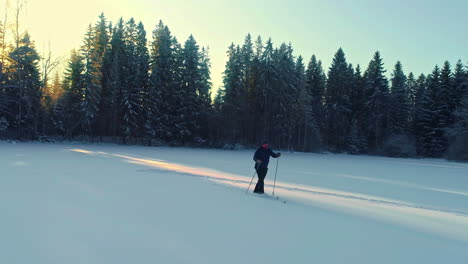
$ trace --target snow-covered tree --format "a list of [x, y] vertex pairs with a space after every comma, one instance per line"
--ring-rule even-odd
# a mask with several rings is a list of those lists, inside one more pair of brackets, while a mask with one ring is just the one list
[[391, 81], [390, 104], [390, 122], [389, 127], [391, 135], [400, 135], [408, 133], [408, 126], [409, 106], [407, 90], [407, 78], [404, 73], [401, 62], [398, 61], [395, 66], [392, 76]]
[[[307, 123], [305, 126], [305, 130], [309, 127], [313, 120], [314, 125], [312, 127], [319, 138], [323, 138], [322, 134], [325, 132], [325, 117], [324, 100], [326, 81], [326, 76], [323, 70], [321, 61], [317, 59], [315, 55], [312, 55], [307, 67], [305, 74], [305, 90], [306, 92], [304, 96], [307, 96], [307, 113], [312, 115], [306, 119]], [[304, 134], [309, 134], [307, 130], [306, 130]], [[321, 145], [322, 141], [318, 144]]]
[[419, 122], [421, 141], [421, 153], [426, 156], [433, 157], [440, 157], [444, 154], [446, 147], [446, 139], [444, 135], [443, 117], [440, 110], [440, 102], [438, 97], [441, 89], [441, 73], [440, 69], [437, 65], [428, 79], [428, 85], [423, 100], [421, 108], [421, 114]]
[[349, 132], [350, 124], [351, 106], [350, 95], [353, 76], [350, 71], [343, 50], [340, 48], [336, 53], [329, 70], [326, 88], [325, 96], [326, 128], [327, 144], [330, 149], [336, 151], [342, 151], [346, 150], [347, 135]]
[[38, 121], [38, 114], [41, 110], [41, 86], [39, 68], [38, 63], [40, 58], [35, 48], [35, 45], [27, 32], [19, 41], [18, 46], [8, 55], [11, 61], [10, 70], [11, 73], [9, 82], [11, 86], [15, 88], [10, 90], [13, 96], [8, 96], [14, 100], [9, 106], [13, 111], [15, 118], [14, 123], [14, 127], [18, 129], [18, 136], [21, 137], [31, 138], [37, 136]]
[[84, 78], [85, 66], [82, 58], [76, 50], [72, 50], [70, 56], [69, 62], [65, 72], [63, 84], [64, 94], [57, 102], [54, 107], [54, 118], [53, 118], [56, 130], [67, 137], [72, 137], [83, 133], [85, 116], [84, 115], [81, 108], [81, 104], [84, 98]]
[[364, 75], [365, 81], [365, 95], [367, 100], [366, 105], [366, 116], [367, 130], [365, 131], [369, 149], [375, 151], [380, 149], [388, 133], [389, 109], [389, 94], [388, 81], [385, 75], [385, 71], [380, 53], [377, 50]]
[[450, 159], [461, 160], [468, 161], [468, 94], [465, 94], [460, 103], [460, 104], [455, 113], [455, 117], [456, 121], [454, 125], [450, 129], [450, 134], [453, 139], [451, 145], [449, 149], [448, 155]]

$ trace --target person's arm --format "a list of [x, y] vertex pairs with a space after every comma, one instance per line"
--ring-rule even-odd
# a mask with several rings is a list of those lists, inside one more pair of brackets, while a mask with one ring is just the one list
[[257, 163], [261, 163], [261, 159], [258, 157], [259, 149], [257, 149], [254, 155], [253, 160]]
[[271, 149], [270, 152], [270, 156], [272, 156], [274, 158], [278, 158], [282, 155], [281, 154], [280, 152], [276, 153], [274, 153]]

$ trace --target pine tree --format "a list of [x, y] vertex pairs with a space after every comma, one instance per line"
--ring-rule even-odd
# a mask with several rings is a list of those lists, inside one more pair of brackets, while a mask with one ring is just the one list
[[171, 134], [172, 140], [173, 142], [182, 143], [187, 139], [190, 132], [188, 128], [189, 126], [189, 121], [186, 115], [187, 111], [188, 111], [187, 106], [186, 98], [187, 96], [186, 89], [184, 89], [184, 80], [183, 76], [184, 72], [184, 63], [185, 59], [184, 54], [184, 49], [180, 43], [179, 44], [177, 40], [174, 36], [173, 41], [173, 52], [172, 63], [173, 71], [172, 73], [174, 77], [173, 82], [173, 87], [172, 92], [174, 95], [173, 99], [178, 101], [171, 105], [173, 108], [173, 131]]
[[12, 120], [12, 116], [10, 114], [8, 109], [9, 95], [7, 92], [6, 86], [7, 78], [5, 70], [5, 58], [4, 60], [5, 54], [4, 55], [5, 47], [5, 36], [3, 30], [4, 28], [2, 23], [0, 20], [0, 119], [3, 121], [0, 121], [3, 125], [1, 131], [6, 131], [9, 125], [8, 119]]
[[256, 124], [255, 117], [255, 101], [254, 97], [255, 91], [258, 87], [258, 83], [255, 81], [258, 77], [258, 67], [258, 60], [255, 59], [254, 44], [251, 36], [249, 33], [245, 38], [244, 43], [240, 51], [241, 61], [242, 85], [243, 89], [242, 102], [243, 107], [239, 113], [242, 117], [240, 121], [242, 126], [240, 131], [242, 140], [244, 143], [251, 142], [255, 142], [255, 128]]
[[6, 132], [10, 125], [13, 116], [9, 110], [10, 94], [8, 93], [6, 88], [7, 78], [6, 73], [4, 69], [5, 68], [4, 61], [4, 37], [3, 26], [0, 20], [0, 47], [1, 51], [0, 56], [0, 110], [0, 136], [3, 136]]
[[140, 113], [139, 118], [137, 124], [138, 129], [137, 134], [140, 136], [144, 136], [146, 131], [145, 130], [145, 124], [147, 119], [146, 115], [148, 107], [146, 103], [147, 102], [149, 83], [149, 58], [148, 43], [146, 35], [146, 31], [142, 22], [140, 22], [137, 27], [136, 49], [134, 54], [135, 58], [135, 75], [134, 84], [136, 88], [136, 92], [139, 93], [138, 98], [138, 103], [140, 106]]
[[349, 148], [350, 152], [355, 154], [365, 152], [367, 144], [366, 143], [362, 131], [364, 131], [366, 123], [365, 107], [366, 99], [364, 95], [365, 91], [365, 81], [361, 71], [360, 65], [357, 65], [354, 75], [352, 89], [350, 97], [351, 105], [351, 111], [352, 121], [350, 130]]
[[247, 78], [246, 84], [247, 96], [248, 114], [247, 114], [250, 118], [251, 125], [251, 129], [248, 133], [249, 138], [248, 143], [253, 144], [257, 144], [264, 138], [263, 133], [264, 131], [263, 126], [264, 122], [261, 121], [264, 119], [262, 104], [264, 101], [263, 97], [264, 93], [264, 88], [263, 88], [261, 72], [262, 70], [262, 66], [263, 44], [261, 36], [258, 36], [255, 42], [253, 49], [253, 55], [252, 60], [250, 63], [250, 68], [247, 73], [246, 80]]
[[355, 118], [351, 123], [350, 131], [348, 139], [348, 149], [351, 154], [358, 154], [362, 153], [365, 148], [365, 144], [363, 140], [363, 136], [362, 136], [360, 127], [357, 120]]
[[85, 63], [84, 84], [84, 97], [81, 108], [84, 115], [85, 133], [90, 136], [96, 134], [100, 134], [99, 128], [97, 126], [103, 118], [100, 110], [107, 101], [108, 103], [108, 92], [103, 87], [103, 67], [104, 59], [110, 38], [108, 30], [109, 26], [103, 13], [99, 16], [99, 20], [93, 28], [90, 24], [85, 35], [84, 42], [81, 51]]
[[254, 54], [252, 38], [250, 34], [248, 34], [245, 39], [244, 43], [241, 49], [242, 59], [241, 63], [242, 65], [243, 81], [245, 82], [244, 86], [247, 86], [247, 76], [249, 76], [249, 72], [251, 69], [251, 64], [253, 60]]
[[[312, 55], [311, 59], [308, 65], [306, 72], [305, 88], [308, 99], [308, 111], [312, 116], [308, 119], [313, 119], [316, 127], [315, 128], [318, 137], [322, 139], [322, 133], [324, 133], [325, 127], [325, 117], [324, 100], [326, 81], [326, 77], [323, 71], [321, 60], [317, 60], [316, 55]], [[304, 134], [308, 134], [306, 130]], [[323, 143], [319, 142], [318, 144], [320, 145]], [[310, 125], [306, 125], [306, 129], [307, 127]]]
[[298, 85], [297, 75], [294, 68], [296, 67], [293, 55], [293, 50], [291, 44], [287, 45], [283, 43], [278, 50], [276, 66], [278, 74], [278, 79], [273, 91], [271, 93], [275, 95], [270, 102], [274, 107], [273, 132], [276, 138], [275, 142], [279, 143], [277, 147], [285, 146], [289, 149], [293, 149], [292, 144], [293, 133], [299, 125], [298, 118], [299, 120], [299, 97], [300, 91]]
[[384, 74], [385, 72], [383, 65], [382, 59], [379, 52], [377, 50], [364, 75], [365, 81], [365, 94], [367, 99], [366, 106], [367, 140], [370, 150], [380, 150], [388, 132], [389, 110], [389, 96], [388, 81]]
[[444, 129], [449, 127], [453, 125], [454, 121], [454, 117], [453, 115], [456, 107], [456, 103], [455, 98], [452, 97], [454, 94], [455, 89], [453, 81], [453, 76], [451, 70], [451, 66], [449, 62], [445, 61], [444, 65], [441, 71], [441, 76], [440, 85], [437, 98], [437, 107], [440, 114], [441, 118], [439, 126]]
[[145, 58], [147, 55], [144, 50], [146, 46], [144, 34], [143, 36], [143, 40], [140, 40], [142, 34], [140, 30], [132, 17], [126, 24], [123, 36], [123, 52], [120, 64], [124, 64], [119, 74], [124, 74], [121, 78], [123, 82], [121, 103], [122, 109], [122, 125], [121, 130], [125, 138], [123, 139], [139, 136], [139, 126], [141, 121], [140, 117], [143, 113], [142, 104], [142, 95], [145, 89], [146, 76], [144, 72], [140, 72], [142, 65], [144, 71]]
[[415, 82], [414, 91], [414, 103], [412, 117], [412, 133], [416, 138], [416, 150], [418, 154], [423, 154], [423, 129], [424, 131], [423, 124], [422, 119], [423, 121], [423, 102], [424, 104], [427, 88], [427, 84], [428, 82], [426, 76], [422, 73]]
[[260, 106], [258, 114], [264, 115], [261, 119], [263, 124], [260, 126], [262, 131], [261, 138], [268, 139], [270, 135], [270, 124], [272, 123], [271, 118], [272, 114], [271, 113], [272, 107], [270, 102], [274, 95], [272, 93], [274, 85], [277, 80], [277, 72], [276, 65], [273, 60], [274, 56], [273, 44], [271, 38], [270, 38], [264, 46], [260, 61], [260, 71], [261, 87], [262, 87], [260, 95], [258, 98], [258, 102]]
[[58, 101], [54, 108], [54, 121], [56, 130], [60, 132], [68, 138], [71, 138], [76, 135], [83, 133], [85, 117], [81, 107], [82, 102], [84, 99], [84, 79], [85, 67], [83, 59], [77, 51], [73, 50], [72, 49], [67, 69], [65, 73], [63, 84], [64, 94]]
[[[105, 123], [100, 123], [101, 129], [104, 124], [104, 135], [111, 135], [114, 137], [120, 137], [126, 129], [128, 123], [124, 123], [124, 111], [125, 104], [128, 100], [129, 74], [128, 56], [125, 43], [125, 28], [123, 19], [121, 17], [114, 27], [109, 47], [106, 51], [105, 57], [103, 63], [103, 82], [100, 100], [100, 106], [99, 113], [101, 117], [100, 121]], [[107, 117], [107, 121], [101, 119], [105, 116]], [[124, 99], [124, 92], [126, 97]]]
[[10, 82], [13, 87], [15, 87], [15, 91], [13, 96], [14, 100], [13, 104], [9, 106], [16, 112], [14, 122], [15, 126], [18, 130], [18, 136], [20, 137], [32, 138], [37, 136], [38, 121], [38, 114], [42, 109], [40, 104], [42, 95], [41, 90], [40, 73], [39, 75], [38, 63], [40, 58], [28, 33], [26, 33], [20, 40], [17, 47], [8, 55], [12, 62], [10, 66], [11, 75]]
[[207, 48], [202, 47], [199, 57], [200, 57], [199, 68], [199, 76], [200, 74], [198, 93], [197, 93], [201, 110], [200, 115], [200, 126], [199, 137], [204, 140], [208, 139], [209, 133], [209, 118], [212, 114], [211, 99], [211, 85], [212, 87], [211, 78], [211, 65], [209, 56], [209, 52]]
[[0, 65], [4, 66], [4, 52], [6, 47], [5, 42], [6, 37], [5, 34], [4, 30], [4, 26], [1, 20], [0, 22]]
[[393, 135], [401, 135], [406, 134], [408, 130], [408, 126], [409, 106], [407, 92], [407, 79], [403, 71], [401, 62], [398, 61], [395, 66], [391, 81], [390, 106], [390, 133]]
[[54, 77], [51, 87], [50, 85], [50, 89], [48, 92], [53, 102], [55, 102], [62, 96], [64, 92], [63, 88], [62, 83], [59, 72], [57, 71], [54, 76]]
[[449, 159], [468, 161], [468, 108], [468, 94], [465, 94], [462, 99], [458, 108], [455, 113], [455, 124], [451, 127], [450, 132], [451, 138], [453, 138], [451, 145], [449, 149]]
[[409, 110], [408, 123], [410, 130], [411, 130], [415, 115], [416, 97], [417, 87], [417, 83], [414, 75], [411, 71], [408, 75], [406, 84], [407, 90], [407, 99]]
[[244, 116], [246, 108], [245, 102], [246, 96], [242, 80], [242, 55], [239, 46], [235, 46], [232, 43], [228, 50], [228, 60], [226, 64], [226, 67], [223, 78], [224, 87], [223, 108], [223, 115], [226, 121], [225, 128], [227, 139], [233, 142], [240, 142], [242, 139], [242, 123], [243, 125], [242, 117]]
[[[301, 130], [298, 134], [298, 142], [298, 148], [302, 149], [302, 151], [316, 151], [320, 149], [322, 145], [322, 139], [319, 126], [317, 123], [312, 93], [313, 88], [319, 79], [317, 79], [317, 70], [319, 65], [314, 55], [308, 65], [307, 69], [306, 71], [300, 55], [296, 63], [296, 72], [299, 85], [298, 84], [299, 92], [299, 102], [301, 107], [300, 111], [302, 124]], [[319, 98], [322, 109], [323, 110], [322, 100]], [[323, 82], [323, 89], [325, 85]], [[322, 94], [321, 99], [323, 96], [323, 92]], [[321, 71], [322, 75], [323, 71]]]
[[81, 109], [85, 118], [84, 119], [85, 131], [89, 136], [92, 132], [92, 127], [94, 123], [96, 115], [99, 109], [100, 98], [101, 92], [101, 85], [100, 70], [97, 66], [95, 55], [94, 36], [93, 28], [90, 25], [87, 32], [85, 36], [84, 44], [82, 48], [82, 55], [84, 59], [85, 63], [84, 84], [84, 94]]
[[441, 157], [446, 147], [446, 140], [444, 137], [444, 127], [442, 127], [442, 123], [443, 117], [440, 110], [440, 104], [438, 98], [441, 86], [441, 71], [437, 65], [428, 79], [428, 86], [422, 103], [420, 124], [421, 132], [422, 154], [431, 157]]
[[350, 124], [349, 119], [351, 112], [350, 91], [351, 77], [347, 62], [343, 50], [340, 48], [336, 53], [328, 73], [328, 78], [325, 95], [325, 107], [327, 120], [326, 125], [327, 144], [330, 149], [336, 151], [342, 151], [346, 150], [346, 138], [349, 131]]
[[453, 104], [454, 111], [459, 108], [462, 103], [462, 99], [464, 95], [464, 91], [468, 85], [468, 79], [464, 70], [464, 67], [460, 59], [456, 64], [453, 77], [453, 87], [452, 92], [450, 96], [454, 101], [454, 106]]
[[179, 135], [183, 143], [192, 141], [199, 137], [201, 126], [201, 118], [202, 108], [201, 108], [199, 96], [201, 92], [201, 84], [200, 86], [201, 75], [199, 69], [200, 56], [199, 47], [192, 35], [191, 34], [185, 43], [182, 52], [183, 59], [181, 76], [182, 84], [181, 89], [184, 99], [182, 111], [183, 115], [186, 120], [186, 127], [181, 130]]
[[54, 126], [54, 113], [53, 111], [58, 99], [63, 95], [63, 89], [62, 84], [59, 73], [55, 71], [55, 73], [52, 83], [47, 86], [44, 92], [43, 99], [43, 105], [45, 112], [44, 118], [41, 125], [42, 127], [42, 135], [51, 135], [56, 133]]
[[182, 67], [183, 59], [180, 45], [174, 37], [172, 37], [169, 29], [161, 20], [153, 32], [153, 40], [151, 44], [150, 67], [150, 76], [148, 109], [149, 109], [146, 126], [148, 135], [169, 141], [180, 140], [180, 132], [186, 130], [186, 126], [183, 112], [184, 96], [182, 89], [181, 71]]
[[362, 73], [360, 65], [357, 65], [357, 66], [355, 70], [353, 81], [354, 80], [351, 93], [350, 100], [351, 98], [352, 115], [354, 119], [361, 120], [363, 119], [365, 104], [364, 88], [365, 82], [364, 78], [362, 75]]

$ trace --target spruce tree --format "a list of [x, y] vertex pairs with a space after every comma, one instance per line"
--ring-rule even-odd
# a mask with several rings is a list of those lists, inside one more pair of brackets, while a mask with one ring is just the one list
[[454, 88], [453, 76], [451, 70], [451, 66], [449, 62], [445, 61], [444, 65], [441, 71], [441, 76], [440, 85], [437, 98], [437, 107], [440, 114], [441, 118], [439, 126], [444, 129], [448, 128], [448, 127], [453, 125], [454, 121], [454, 113], [456, 106], [456, 102], [454, 97], [455, 86]]
[[123, 19], [121, 17], [114, 27], [109, 47], [106, 52], [104, 64], [104, 87], [106, 98], [100, 98], [103, 106], [111, 111], [105, 115], [109, 115], [110, 129], [106, 134], [116, 137], [122, 136], [122, 132], [125, 131], [129, 123], [124, 120], [124, 115], [129, 114], [126, 109], [129, 98], [128, 88], [129, 86], [129, 78], [128, 56], [125, 43], [125, 28]]
[[[98, 134], [102, 134], [97, 126], [103, 118], [108, 118], [101, 115], [100, 109], [104, 107], [108, 101], [106, 99], [109, 91], [103, 90], [103, 69], [104, 57], [109, 43], [110, 35], [108, 31], [109, 26], [103, 13], [99, 17], [99, 21], [93, 26], [89, 26], [84, 39], [84, 43], [81, 49], [82, 56], [85, 62], [84, 85], [84, 99], [82, 102], [82, 111], [84, 115], [85, 133], [90, 136]], [[104, 102], [102, 100], [104, 96]]]
[[353, 119], [351, 123], [351, 125], [348, 140], [348, 149], [349, 153], [354, 154], [359, 154], [363, 152], [365, 148], [365, 145], [360, 126], [359, 125], [358, 120], [354, 119]]
[[149, 85], [149, 58], [148, 43], [146, 35], [146, 31], [142, 22], [139, 22], [137, 29], [136, 48], [134, 56], [135, 56], [135, 61], [133, 65], [135, 66], [135, 76], [134, 83], [135, 87], [135, 92], [138, 93], [138, 102], [140, 111], [137, 123], [138, 130], [137, 132], [138, 136], [144, 136], [146, 131], [145, 132], [146, 115], [148, 107], [146, 103]]
[[461, 61], [460, 59], [456, 64], [453, 77], [453, 87], [452, 92], [450, 97], [454, 100], [454, 110], [458, 109], [461, 105], [464, 94], [465, 87], [468, 87], [468, 79], [464, 70], [464, 67]]
[[161, 20], [153, 32], [153, 40], [151, 44], [150, 67], [149, 102], [148, 106], [151, 114], [148, 115], [146, 127], [148, 131], [154, 131], [156, 137], [168, 141], [181, 141], [183, 136], [188, 133], [187, 126], [185, 100], [185, 94], [182, 88], [182, 70], [184, 59], [181, 47], [176, 38], [172, 37], [169, 29]]
[[182, 52], [183, 59], [181, 76], [182, 84], [181, 89], [183, 96], [183, 106], [182, 111], [183, 115], [186, 120], [186, 127], [182, 129], [179, 135], [183, 143], [192, 141], [199, 138], [201, 126], [201, 119], [202, 107], [199, 96], [202, 91], [201, 82], [201, 75], [199, 69], [200, 58], [199, 47], [192, 35], [190, 35], [184, 45]]
[[365, 81], [365, 95], [367, 99], [366, 106], [366, 121], [367, 125], [366, 136], [370, 151], [376, 151], [380, 150], [384, 141], [388, 134], [389, 108], [389, 94], [388, 81], [385, 75], [385, 71], [380, 53], [377, 51], [374, 55], [364, 75]]
[[96, 62], [94, 31], [90, 24], [87, 30], [82, 48], [82, 56], [85, 62], [85, 70], [83, 82], [84, 82], [84, 99], [81, 105], [81, 111], [83, 112], [85, 129], [85, 134], [91, 135], [93, 128], [92, 126], [95, 124], [95, 119], [99, 108], [101, 92], [101, 72], [99, 66]]
[[8, 118], [11, 122], [13, 118], [10, 111], [8, 107], [10, 99], [9, 98], [10, 94], [7, 90], [6, 86], [7, 78], [5, 69], [4, 58], [4, 45], [3, 41], [4, 37], [3, 26], [0, 20], [0, 117], [2, 125], [2, 131], [6, 131], [9, 126]]
[[[121, 63], [123, 67], [119, 73], [124, 75], [121, 78], [123, 81], [121, 104], [122, 108], [122, 122], [121, 131], [125, 139], [139, 136], [139, 131], [140, 117], [143, 111], [141, 101], [142, 103], [141, 97], [144, 90], [145, 75], [140, 73], [139, 69], [142, 64], [138, 50], [138, 49], [142, 47], [138, 47], [139, 35], [138, 26], [132, 17], [127, 23], [126, 21], [123, 37], [123, 51]], [[146, 43], [139, 43], [145, 47]]]
[[279, 143], [277, 147], [287, 146], [288, 149], [293, 149], [292, 142], [294, 132], [299, 125], [299, 97], [300, 93], [299, 84], [297, 77], [295, 60], [293, 54], [293, 50], [291, 44], [287, 45], [283, 43], [278, 50], [277, 59], [278, 80], [272, 93], [275, 95], [270, 102], [274, 106], [273, 132], [276, 138], [275, 142]]
[[253, 97], [254, 92], [257, 87], [257, 83], [254, 81], [255, 79], [254, 75], [257, 69], [254, 64], [259, 62], [254, 60], [254, 43], [252, 42], [252, 38], [249, 33], [245, 38], [245, 39], [240, 51], [241, 55], [242, 81], [243, 92], [242, 101], [243, 108], [240, 109], [242, 113], [238, 113], [243, 117], [241, 120], [241, 137], [243, 142], [245, 143], [254, 141], [255, 130], [255, 115], [253, 114], [255, 111], [255, 103]]
[[40, 76], [38, 67], [38, 63], [40, 58], [28, 33], [26, 33], [20, 40], [17, 47], [8, 55], [11, 60], [10, 71], [12, 73], [9, 81], [11, 86], [15, 87], [12, 97], [14, 101], [8, 106], [15, 110], [15, 117], [14, 124], [18, 131], [18, 136], [21, 138], [33, 138], [37, 136], [38, 121], [38, 113], [42, 111], [41, 104], [41, 99], [42, 95], [41, 88]]
[[[296, 69], [296, 74], [298, 75], [299, 89], [299, 102], [301, 107], [300, 111], [302, 124], [301, 130], [298, 134], [298, 148], [304, 151], [316, 151], [320, 149], [322, 145], [322, 140], [320, 128], [318, 124], [314, 104], [313, 90], [319, 79], [317, 79], [317, 70], [319, 65], [314, 54], [306, 69], [303, 64], [301, 55], [298, 59]], [[323, 110], [322, 100], [320, 99], [321, 110]], [[323, 89], [321, 99], [323, 96], [325, 83], [323, 83]], [[322, 75], [323, 71], [321, 71]]]
[[407, 100], [409, 109], [408, 124], [411, 132], [412, 125], [414, 120], [415, 110], [416, 99], [417, 83], [414, 75], [411, 71], [408, 75], [406, 84], [407, 94]]
[[349, 151], [354, 154], [365, 152], [367, 145], [362, 131], [364, 131], [366, 124], [366, 119], [365, 107], [366, 99], [364, 95], [365, 81], [359, 64], [355, 70], [350, 98], [351, 104], [351, 115], [352, 119], [350, 131], [349, 144]]
[[[311, 59], [307, 67], [305, 84], [306, 96], [309, 98], [308, 103], [308, 111], [312, 116], [308, 118], [313, 119], [315, 124], [315, 133], [318, 133], [317, 137], [322, 138], [322, 133], [324, 133], [325, 127], [325, 120], [324, 97], [325, 93], [326, 77], [321, 64], [321, 61], [317, 59], [315, 55], [312, 55]], [[304, 132], [307, 134], [308, 130]], [[306, 125], [307, 128], [310, 125]], [[318, 144], [321, 145], [321, 142]]]
[[407, 79], [403, 71], [401, 62], [398, 61], [395, 66], [391, 81], [390, 106], [390, 122], [389, 126], [391, 135], [402, 135], [406, 134], [408, 130], [408, 126], [409, 106], [407, 92]]
[[262, 121], [264, 116], [263, 113], [262, 103], [264, 102], [263, 97], [264, 93], [261, 73], [262, 69], [262, 65], [263, 45], [262, 39], [259, 35], [255, 42], [253, 49], [253, 56], [252, 60], [250, 64], [250, 69], [248, 72], [246, 88], [247, 92], [247, 101], [250, 119], [252, 124], [251, 125], [251, 129], [248, 135], [250, 135], [248, 143], [257, 145], [264, 138], [263, 134], [264, 130]]
[[6, 125], [3, 126], [5, 131], [7, 128], [7, 121], [6, 117], [7, 113], [6, 108], [7, 110], [7, 102], [8, 102], [5, 84], [6, 84], [6, 75], [4, 71], [4, 38], [3, 25], [1, 21], [0, 22], [0, 118], [5, 121], [2, 123]]
[[258, 99], [259, 107], [259, 113], [262, 117], [260, 123], [261, 138], [268, 139], [270, 135], [270, 126], [272, 122], [272, 106], [270, 102], [273, 97], [273, 88], [278, 78], [277, 73], [276, 65], [274, 62], [274, 53], [273, 44], [271, 38], [270, 38], [265, 45], [261, 56], [260, 65], [261, 92]]
[[246, 96], [242, 80], [242, 55], [239, 46], [235, 46], [232, 43], [228, 50], [228, 60], [226, 64], [226, 67], [223, 78], [224, 87], [223, 108], [223, 115], [226, 121], [225, 128], [227, 139], [232, 142], [240, 142], [242, 139], [242, 118], [246, 108], [245, 102]]
[[427, 88], [428, 78], [422, 73], [415, 82], [414, 91], [414, 103], [412, 117], [412, 121], [411, 125], [413, 134], [416, 138], [416, 150], [418, 154], [423, 154], [423, 129], [424, 131], [423, 125], [424, 125], [422, 121], [423, 117], [423, 102], [424, 104]]
[[66, 71], [64, 77], [63, 85], [64, 93], [62, 97], [58, 101], [54, 108], [54, 121], [57, 131], [61, 132], [65, 137], [70, 138], [83, 133], [85, 117], [82, 111], [81, 105], [84, 99], [84, 80], [85, 66], [82, 58], [76, 50], [72, 50]]
[[351, 110], [350, 91], [351, 77], [347, 62], [343, 50], [340, 48], [336, 53], [328, 73], [328, 77], [325, 95], [326, 127], [327, 144], [330, 149], [334, 151], [345, 151], [346, 147], [347, 135], [349, 131]]
[[173, 110], [172, 113], [174, 113], [172, 122], [174, 124], [171, 135], [173, 142], [182, 143], [187, 140], [190, 134], [189, 127], [189, 121], [186, 115], [188, 108], [186, 98], [187, 96], [186, 89], [184, 89], [184, 80], [183, 76], [184, 72], [184, 63], [185, 59], [184, 54], [184, 49], [180, 43], [179, 44], [177, 40], [174, 36], [173, 41], [173, 55], [172, 59], [173, 77], [174, 75], [172, 90], [174, 97], [171, 97], [178, 101], [171, 105]]
[[458, 160], [468, 161], [468, 108], [468, 94], [465, 94], [461, 100], [460, 104], [455, 113], [455, 118], [456, 122], [450, 129], [450, 134], [453, 139], [451, 145], [449, 149], [449, 153], [448, 157], [451, 159]]
[[440, 69], [437, 65], [428, 79], [428, 84], [426, 92], [424, 96], [421, 111], [420, 129], [422, 148], [421, 150], [423, 155], [431, 157], [441, 157], [446, 147], [446, 140], [444, 136], [443, 117], [442, 113], [440, 110], [440, 102], [438, 98], [441, 86], [441, 73]]
[[199, 57], [199, 81], [198, 93], [197, 93], [200, 106], [200, 126], [199, 137], [204, 140], [208, 139], [209, 131], [209, 118], [212, 114], [211, 99], [211, 85], [212, 87], [211, 78], [211, 65], [209, 56], [209, 52], [207, 48], [202, 47]]

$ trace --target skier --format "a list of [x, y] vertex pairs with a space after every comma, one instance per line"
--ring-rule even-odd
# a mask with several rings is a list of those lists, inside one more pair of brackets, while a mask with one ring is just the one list
[[268, 146], [268, 142], [264, 141], [262, 145], [256, 151], [254, 155], [253, 159], [255, 162], [255, 167], [258, 177], [258, 181], [254, 190], [254, 193], [263, 194], [264, 192], [264, 180], [266, 176], [268, 169], [268, 167], [270, 156], [274, 158], [279, 158], [281, 155], [281, 153], [274, 153]]

